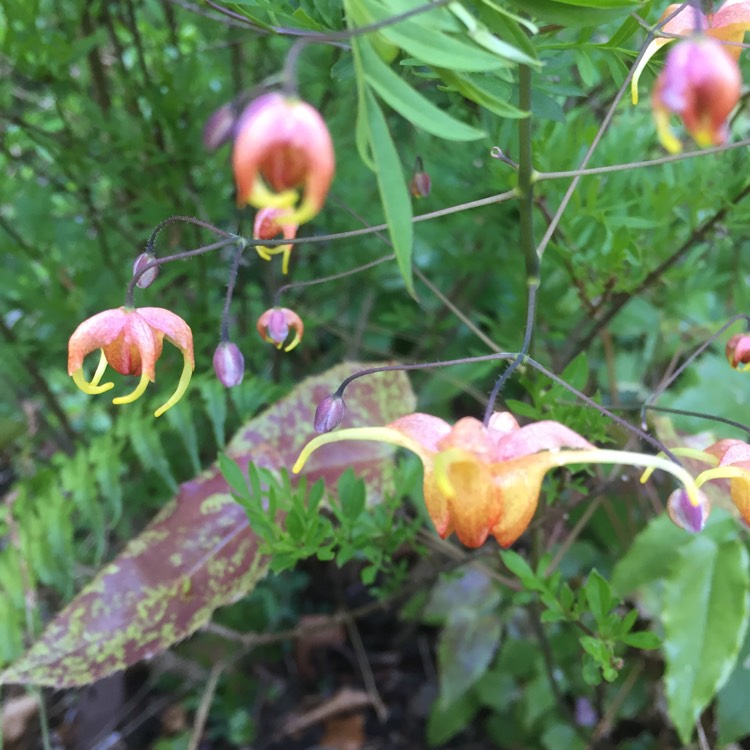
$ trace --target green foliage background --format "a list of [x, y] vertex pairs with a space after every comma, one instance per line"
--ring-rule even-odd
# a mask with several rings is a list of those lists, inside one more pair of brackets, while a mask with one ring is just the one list
[[[262, 344], [253, 327], [281, 282], [279, 266], [248, 256], [239, 278], [231, 325], [249, 371], [243, 387], [227, 394], [216, 383], [209, 363], [217, 341], [229, 259], [210, 256], [168, 266], [139, 300], [171, 309], [189, 320], [195, 336], [197, 367], [189, 397], [161, 421], [150, 416], [179, 376], [179, 356], [166, 347], [156, 382], [141, 401], [121, 409], [78, 392], [66, 374], [66, 340], [81, 319], [121, 304], [133, 261], [154, 226], [169, 215], [193, 215], [235, 232], [251, 233], [252, 213], [235, 209], [228, 151], [204, 152], [200, 133], [209, 114], [238, 93], [279, 72], [292, 41], [189, 3], [9, 0], [0, 11], [0, 167], [0, 229], [3, 282], [0, 286], [0, 479], [7, 494], [0, 518], [0, 659], [9, 663], [86, 578], [137, 533], [183, 482], [209, 463], [241, 422], [305, 377], [347, 359], [427, 360], [488, 353], [488, 345], [453, 312], [442, 296], [502, 351], [520, 348], [526, 317], [526, 279], [514, 200], [410, 225], [412, 216], [513, 189], [515, 172], [489, 154], [494, 145], [518, 159], [517, 61], [533, 64], [533, 164], [540, 173], [576, 169], [646, 36], [630, 12], [655, 23], [664, 8], [654, 2], [465, 2], [461, 7], [509, 47], [493, 53], [456, 14], [436, 11], [355, 41], [354, 49], [314, 44], [303, 50], [298, 74], [300, 94], [322, 111], [334, 138], [338, 167], [329, 202], [308, 230], [320, 235], [387, 221], [400, 260], [334, 283], [288, 292], [283, 301], [305, 318], [305, 339], [291, 356]], [[638, 407], [682, 358], [732, 315], [750, 310], [747, 149], [657, 166], [582, 178], [544, 257], [533, 354], [547, 366], [612, 407]], [[581, 582], [594, 569], [615, 580], [616, 594], [637, 596], [647, 623], [678, 652], [665, 651], [670, 719], [687, 743], [695, 720], [721, 686], [716, 733], [727, 743], [750, 732], [728, 689], [748, 678], [734, 665], [745, 631], [747, 589], [746, 532], [719, 519], [714, 536], [664, 561], [674, 529], [638, 538], [655, 560], [652, 579], [629, 578], [627, 550], [669, 493], [664, 484], [650, 497], [630, 482], [609, 490], [563, 555], [562, 580], [545, 582], [542, 552], [559, 544], [551, 523], [537, 524], [532, 544], [521, 544], [534, 569], [525, 577], [508, 565], [527, 590], [491, 601], [502, 625], [486, 647], [469, 699], [444, 686], [445, 705], [428, 726], [432, 742], [444, 742], [468, 723], [480, 706], [491, 709], [486, 732], [553, 747], [576, 747], [581, 735], [559, 708], [551, 719], [534, 708], [556, 702], [538, 651], [524, 667], [516, 655], [529, 645], [517, 618], [540, 607], [558, 613], [545, 624], [566, 695], [588, 695], [602, 711], [612, 702], [617, 684], [594, 687], [600, 666], [624, 648], [617, 636], [582, 645], [566, 625], [583, 620], [596, 631], [610, 612], [596, 616]], [[370, 22], [418, 5], [404, 0], [258, 2], [230, 6], [257, 25], [331, 31]], [[747, 421], [747, 383], [723, 366], [722, 338], [668, 392], [661, 403]], [[499, 367], [486, 363], [413, 374], [420, 409], [449, 419], [480, 414]], [[593, 441], [622, 444], [627, 437], [539, 376], [524, 371], [503, 392], [520, 414], [561, 420]], [[661, 155], [647, 102], [655, 65], [641, 79], [642, 104], [620, 103], [592, 162], [593, 166], [635, 162]], [[292, 254], [292, 281], [308, 280], [343, 271], [390, 251], [383, 235], [299, 246]], [[714, 573], [703, 582], [712, 609], [698, 634], [669, 626], [696, 605], [680, 596], [684, 566], [704, 557]], [[540, 515], [560, 520], [556, 502], [578, 503], [598, 490], [604, 479], [549, 480]], [[540, 240], [570, 181], [561, 177], [536, 185], [535, 234]], [[630, 649], [623, 669], [637, 687], [618, 716], [643, 715], [652, 687], [641, 671], [644, 654]], [[190, 249], [211, 240], [193, 225], [175, 225], [159, 235], [159, 250]], [[691, 648], [704, 656], [689, 668], [712, 675], [682, 698], [668, 686]], [[405, 187], [417, 155], [423, 159], [434, 189], [427, 199], [409, 204]], [[703, 649], [717, 625], [728, 628], [722, 653]], [[744, 104], [732, 120], [733, 138], [747, 133]], [[470, 64], [480, 52], [497, 60], [495, 71]], [[532, 35], [515, 13], [528, 13], [543, 33]], [[678, 429], [697, 431], [710, 423], [675, 419]], [[431, 50], [416, 47], [420, 29], [434, 38]], [[571, 529], [587, 505], [576, 504], [565, 528]], [[393, 62], [378, 57], [389, 44], [397, 48]], [[460, 39], [467, 62], [446, 43]], [[583, 648], [595, 667], [580, 669]], [[656, 747], [651, 736], [630, 747]], [[28, 625], [28, 591], [35, 592]], [[536, 698], [515, 695], [520, 685]]]

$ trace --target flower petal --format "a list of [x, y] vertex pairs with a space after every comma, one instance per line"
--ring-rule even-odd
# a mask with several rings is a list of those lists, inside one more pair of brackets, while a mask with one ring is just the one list
[[[427, 500], [427, 491], [425, 497], [428, 510], [441, 536], [446, 537], [452, 528], [465, 546], [475, 548], [483, 544], [500, 513], [500, 495], [494, 488], [489, 464], [478, 459], [474, 453], [457, 448], [438, 453], [433, 460], [434, 470], [433, 477], [439, 493], [445, 500], [439, 503], [437, 509], [439, 513], [435, 516], [435, 510]], [[425, 485], [429, 482], [426, 474]]]
[[497, 521], [490, 530], [502, 547], [510, 547], [526, 529], [536, 512], [544, 474], [554, 465], [548, 460], [549, 454], [542, 453], [534, 456], [528, 456], [492, 465], [493, 483], [502, 505], [502, 512]]
[[594, 449], [594, 446], [577, 433], [557, 421], [545, 420], [524, 426], [516, 431], [503, 436], [496, 444], [493, 461], [498, 462], [538, 453], [540, 451], [563, 448]]
[[451, 432], [451, 426], [444, 420], [428, 414], [420, 413], [413, 413], [400, 418], [391, 423], [388, 427], [398, 431], [406, 438], [420, 446], [420, 451], [412, 449], [419, 455], [438, 452], [440, 440]]
[[68, 348], [68, 374], [72, 376], [74, 372], [80, 369], [86, 356], [96, 349], [102, 348], [116, 339], [121, 333], [127, 321], [128, 312], [124, 308], [102, 311], [82, 322], [70, 337]]
[[193, 335], [190, 326], [179, 316], [167, 309], [154, 307], [137, 308], [136, 312], [149, 326], [165, 335], [170, 342], [183, 352], [194, 367]]

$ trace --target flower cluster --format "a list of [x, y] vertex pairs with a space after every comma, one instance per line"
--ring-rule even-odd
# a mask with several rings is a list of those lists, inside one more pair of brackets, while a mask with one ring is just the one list
[[[295, 239], [299, 224], [312, 219], [322, 208], [334, 174], [335, 160], [331, 137], [321, 115], [308, 103], [274, 92], [258, 97], [239, 112], [231, 105], [222, 106], [210, 118], [204, 131], [204, 142], [207, 148], [214, 149], [229, 141], [233, 142], [232, 161], [239, 205], [248, 203], [259, 209], [254, 222], [253, 235], [256, 240], [273, 240], [279, 233], [287, 240]], [[158, 226], [148, 244], [148, 250], [137, 256], [125, 307], [100, 313], [80, 324], [69, 340], [68, 371], [79, 388], [89, 394], [99, 394], [114, 388], [114, 383], [100, 383], [107, 365], [124, 375], [140, 376], [140, 382], [129, 395], [115, 398], [114, 404], [130, 403], [143, 395], [149, 382], [155, 381], [155, 364], [161, 355], [164, 337], [180, 349], [184, 358], [183, 372], [174, 395], [154, 413], [158, 417], [177, 402], [186, 391], [194, 368], [192, 331], [186, 322], [168, 310], [154, 307], [136, 308], [132, 305], [133, 287], [148, 288], [157, 277], [160, 268], [153, 252], [153, 241], [158, 230], [175, 218]], [[284, 350], [288, 352], [300, 342], [305, 328], [301, 319], [292, 309], [274, 307], [260, 316], [256, 327], [262, 338], [279, 348], [283, 348], [291, 329], [295, 335]], [[227, 387], [240, 385], [244, 374], [244, 358], [238, 346], [226, 338], [226, 319], [223, 325], [224, 335], [214, 354], [213, 364], [218, 380]], [[263, 259], [270, 260], [273, 255], [283, 254], [282, 273], [287, 274], [291, 243], [269, 246], [257, 245], [256, 250]], [[99, 365], [90, 381], [85, 378], [83, 367], [85, 357], [97, 349], [101, 351]], [[238, 240], [242, 249], [246, 242], [213, 227], [226, 239], [219, 246]], [[227, 310], [231, 299], [232, 279], [227, 299]], [[210, 227], [203, 222], [187, 217], [194, 223]]]

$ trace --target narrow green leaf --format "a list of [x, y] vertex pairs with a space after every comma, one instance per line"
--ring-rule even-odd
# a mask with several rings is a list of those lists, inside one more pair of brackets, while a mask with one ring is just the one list
[[440, 109], [410, 86], [378, 57], [366, 39], [356, 39], [352, 42], [359, 50], [367, 82], [386, 103], [405, 118], [417, 126], [436, 136], [447, 140], [458, 141], [476, 140], [485, 136], [484, 132], [460, 121]]
[[655, 633], [648, 631], [639, 631], [641, 632], [630, 633], [621, 639], [622, 643], [628, 646], [639, 649], [648, 650], [661, 648], [662, 643], [662, 639]]
[[413, 237], [412, 208], [400, 160], [383, 115], [371, 91], [365, 91], [365, 98], [370, 142], [375, 161], [378, 186], [391, 239], [399, 267], [407, 289], [414, 296], [411, 261]]
[[[510, 88], [498, 81], [492, 79], [488, 76], [472, 76], [465, 74], [460, 74], [445, 68], [441, 68], [437, 70], [442, 80], [451, 88], [472, 101], [502, 117], [519, 119], [530, 115], [507, 100], [510, 95]], [[508, 90], [508, 96], [500, 92], [500, 88]]]
[[[459, 36], [455, 36], [424, 26], [417, 17], [382, 29], [378, 32], [391, 42], [427, 64], [459, 71], [472, 72], [487, 71], [510, 66], [512, 62], [489, 52]], [[384, 20], [390, 16], [390, 11], [371, 0], [367, 5], [367, 9], [374, 20]]]
[[683, 742], [688, 744], [698, 717], [731, 674], [746, 632], [748, 620], [748, 588], [750, 584], [747, 549], [736, 539], [719, 543], [701, 534], [680, 549], [669, 577], [665, 582], [663, 619], [665, 635], [664, 650], [666, 662], [665, 684], [670, 716]]

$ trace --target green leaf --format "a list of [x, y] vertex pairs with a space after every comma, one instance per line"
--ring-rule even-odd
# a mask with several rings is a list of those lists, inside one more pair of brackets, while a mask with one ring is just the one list
[[507, 89], [509, 97], [510, 88], [498, 81], [487, 76], [460, 74], [440, 67], [437, 71], [444, 82], [452, 89], [460, 93], [465, 97], [496, 114], [502, 117], [517, 119], [527, 117], [529, 113], [520, 109], [510, 102], [503, 92]]
[[487, 670], [499, 644], [501, 632], [501, 621], [496, 612], [479, 615], [476, 609], [458, 605], [451, 612], [447, 623], [440, 634], [437, 647], [437, 654], [440, 671], [441, 705], [452, 705], [473, 685], [482, 677]]
[[537, 588], [537, 579], [536, 575], [527, 561], [517, 553], [512, 550], [504, 550], [499, 553], [505, 566], [520, 579], [524, 586], [529, 587]]
[[413, 295], [414, 291], [411, 266], [413, 234], [411, 201], [407, 189], [399, 157], [382, 113], [371, 91], [365, 91], [365, 102], [370, 142], [375, 163], [378, 186], [393, 247], [401, 273], [408, 291]]
[[453, 704], [446, 706], [439, 702], [435, 702], [428, 718], [426, 730], [427, 740], [430, 746], [442, 745], [470, 724], [474, 716], [480, 708], [480, 704], [471, 693], [464, 693]]
[[666, 515], [660, 515], [653, 519], [636, 537], [628, 552], [616, 564], [611, 580], [611, 585], [617, 595], [624, 596], [644, 585], [663, 577], [672, 562], [677, 557], [682, 546], [690, 543], [692, 538], [688, 533], [674, 525]]
[[718, 693], [716, 705], [719, 733], [718, 744], [723, 747], [740, 739], [750, 734], [750, 715], [747, 704], [747, 697], [750, 693], [750, 638], [747, 634], [743, 647], [731, 676]]
[[223, 477], [234, 494], [240, 497], [246, 497], [248, 494], [248, 482], [245, 475], [236, 462], [228, 457], [224, 454], [219, 454], [218, 459], [219, 468]]
[[485, 137], [485, 132], [465, 124], [444, 112], [410, 86], [381, 61], [365, 39], [354, 39], [353, 44], [358, 47], [367, 81], [381, 98], [392, 108], [415, 125], [438, 137], [453, 141], [468, 141]]
[[621, 638], [621, 642], [630, 647], [646, 650], [657, 649], [662, 646], [662, 639], [655, 633], [648, 631], [639, 631], [641, 632], [630, 633]]
[[[379, 31], [385, 38], [411, 55], [429, 65], [446, 68], [457, 71], [472, 72], [487, 71], [509, 66], [510, 61], [486, 51], [480, 47], [465, 41], [459, 36], [454, 36], [423, 25], [418, 18], [409, 20], [384, 28]], [[366, 6], [373, 20], [384, 20], [390, 16], [389, 10], [370, 0]]]
[[601, 628], [614, 602], [608, 581], [601, 576], [595, 569], [590, 574], [585, 585], [585, 591], [588, 604], [591, 612], [599, 627]]
[[746, 632], [748, 620], [748, 588], [750, 584], [747, 549], [737, 539], [719, 543], [701, 534], [680, 549], [669, 577], [665, 582], [663, 619], [665, 635], [664, 650], [666, 662], [665, 684], [670, 716], [683, 743], [689, 742], [697, 718], [731, 674]]

